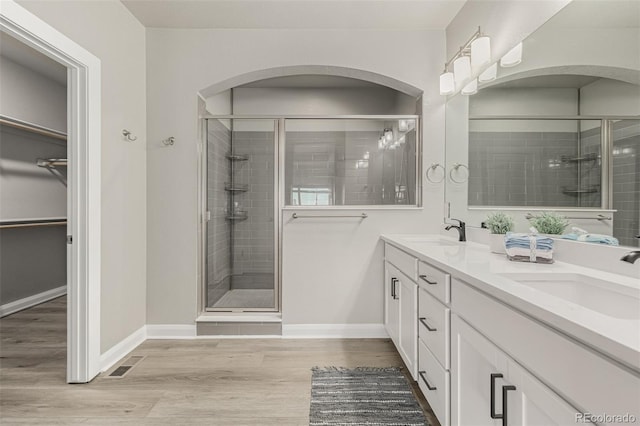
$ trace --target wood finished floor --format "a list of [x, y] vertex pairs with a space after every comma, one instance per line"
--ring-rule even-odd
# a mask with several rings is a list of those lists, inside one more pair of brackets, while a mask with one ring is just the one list
[[[63, 297], [0, 319], [0, 425], [22, 424], [153, 425], [308, 425], [312, 366], [371, 367], [404, 366], [392, 343], [387, 339], [264, 339], [148, 340], [130, 354], [146, 356], [122, 379], [106, 378], [104, 374], [85, 385], [70, 385], [65, 383], [66, 353], [66, 303]], [[438, 425], [428, 405], [414, 384], [414, 390], [431, 424]]]

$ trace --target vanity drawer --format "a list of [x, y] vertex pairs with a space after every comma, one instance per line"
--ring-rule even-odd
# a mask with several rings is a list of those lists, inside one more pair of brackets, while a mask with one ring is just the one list
[[417, 259], [406, 253], [387, 243], [385, 246], [385, 259], [414, 281], [417, 281]]
[[426, 290], [443, 303], [446, 304], [450, 303], [450, 275], [424, 262], [420, 261], [418, 267], [419, 284]]
[[430, 350], [444, 368], [448, 370], [450, 367], [450, 343], [450, 310], [422, 288], [419, 291], [419, 324], [418, 322], [419, 337], [422, 341]]
[[440, 423], [445, 426], [450, 424], [449, 412], [450, 404], [450, 394], [449, 387], [450, 373], [444, 370], [423, 342], [419, 341], [418, 385]]

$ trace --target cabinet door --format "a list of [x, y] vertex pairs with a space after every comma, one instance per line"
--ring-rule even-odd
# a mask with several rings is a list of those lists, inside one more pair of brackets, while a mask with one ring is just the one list
[[[500, 353], [498, 349], [456, 315], [452, 315], [451, 322], [451, 356], [451, 424], [478, 426], [489, 425], [494, 426], [502, 425], [501, 420], [491, 418], [492, 407], [491, 388], [492, 375], [500, 372], [499, 366], [502, 362]], [[501, 394], [500, 390], [505, 383], [501, 378], [495, 378], [495, 384], [494, 413], [502, 413]]]
[[516, 387], [513, 397], [509, 399], [509, 405], [510, 413], [507, 420], [509, 425], [536, 426], [546, 426], [576, 424], [593, 424], [577, 417], [579, 412], [550, 389], [513, 360], [508, 359], [505, 378]]
[[397, 294], [399, 286], [397, 282], [399, 275], [398, 271], [393, 266], [387, 262], [385, 262], [385, 279], [384, 288], [385, 294], [384, 298], [385, 302], [385, 306], [384, 321], [387, 332], [397, 348], [399, 345], [399, 300]]
[[417, 325], [418, 320], [417, 313], [417, 284], [405, 277], [400, 277], [398, 285], [400, 310], [399, 315], [400, 320], [399, 329], [399, 344], [398, 349], [412, 377], [417, 381], [417, 342], [418, 338]]

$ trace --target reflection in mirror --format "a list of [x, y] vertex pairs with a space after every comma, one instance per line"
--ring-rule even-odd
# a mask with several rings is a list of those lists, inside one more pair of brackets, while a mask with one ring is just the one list
[[[514, 68], [500, 68], [497, 80], [483, 85], [475, 96], [454, 96], [447, 101], [447, 174], [446, 187], [449, 217], [464, 218], [471, 226], [479, 226], [490, 211], [507, 210], [516, 218], [516, 231], [525, 231], [529, 226], [526, 217], [541, 211], [558, 211], [570, 218], [572, 224], [593, 233], [612, 235], [623, 245], [639, 246], [640, 225], [640, 2], [615, 1], [611, 2], [572, 2], [523, 42], [523, 62]], [[461, 178], [459, 165], [468, 166], [468, 179]]]

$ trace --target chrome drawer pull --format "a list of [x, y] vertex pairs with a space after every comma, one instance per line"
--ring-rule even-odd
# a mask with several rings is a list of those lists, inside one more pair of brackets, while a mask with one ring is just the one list
[[438, 330], [435, 328], [431, 328], [426, 321], [426, 318], [422, 317], [424, 318], [419, 318], [419, 321], [426, 327], [428, 331], [432, 332]]
[[426, 371], [419, 371], [419, 375], [424, 382], [428, 389], [429, 390], [434, 390], [438, 389], [434, 386], [431, 386], [428, 382], [425, 376]]
[[430, 281], [427, 277], [427, 275], [419, 275], [419, 278], [423, 280], [429, 284], [432, 285], [437, 285], [437, 281]]

